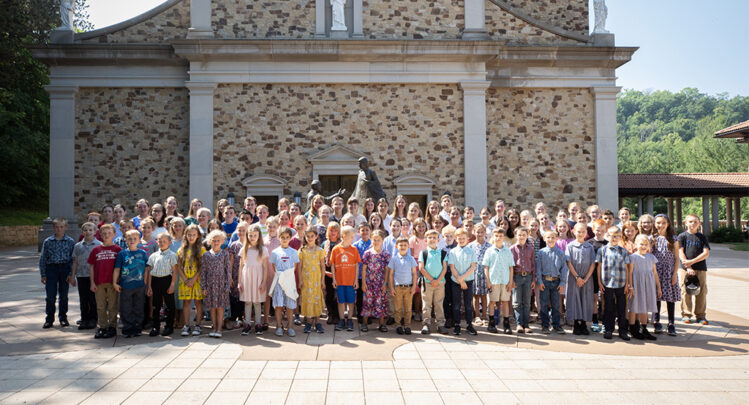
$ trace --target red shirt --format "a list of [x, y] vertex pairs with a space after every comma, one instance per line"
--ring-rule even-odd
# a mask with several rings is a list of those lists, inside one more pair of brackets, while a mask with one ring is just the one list
[[116, 245], [107, 246], [97, 245], [91, 252], [88, 259], [88, 263], [94, 266], [93, 270], [94, 280], [95, 284], [100, 284], [113, 283], [113, 273], [116, 261], [117, 255], [122, 249], [122, 248]]
[[332, 249], [330, 261], [335, 265], [336, 282], [339, 286], [353, 286], [357, 275], [358, 264], [362, 262], [357, 248], [353, 246], [344, 247], [339, 244]]

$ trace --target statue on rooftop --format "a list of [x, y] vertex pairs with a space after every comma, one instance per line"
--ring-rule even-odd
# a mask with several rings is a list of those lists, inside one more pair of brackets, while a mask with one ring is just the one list
[[593, 34], [606, 34], [611, 32], [606, 30], [605, 26], [608, 12], [607, 7], [604, 0], [594, 0], [594, 16], [595, 22]]
[[60, 10], [61, 24], [60, 29], [74, 31], [73, 23], [74, 17], [74, 0], [60, 0]]

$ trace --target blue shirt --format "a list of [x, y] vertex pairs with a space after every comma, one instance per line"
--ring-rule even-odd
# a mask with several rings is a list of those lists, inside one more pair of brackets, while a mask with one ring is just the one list
[[68, 264], [72, 265], [75, 242], [71, 237], [64, 235], [62, 239], [58, 239], [53, 235], [44, 240], [39, 261], [39, 269], [42, 277], [46, 277], [46, 269], [48, 264]]
[[[398, 254], [398, 250], [396, 244], [397, 237], [393, 237], [391, 234], [384, 239], [383, 244], [383, 250], [389, 252], [391, 255], [391, 257], [396, 255]], [[407, 254], [411, 255], [411, 252], [410, 247], [407, 252]]]
[[567, 261], [565, 253], [562, 250], [555, 246], [551, 247], [547, 246], [539, 251], [536, 259], [537, 269], [537, 281], [539, 284], [543, 284], [543, 276], [547, 276], [560, 278], [560, 286], [566, 287], [567, 283], [567, 278], [569, 270], [567, 266]]
[[597, 263], [602, 263], [600, 278], [605, 287], [610, 288], [620, 288], [626, 286], [626, 264], [630, 263], [629, 253], [623, 246], [617, 246], [607, 245], [598, 250], [595, 261]]
[[274, 265], [277, 272], [282, 272], [291, 269], [293, 270], [296, 263], [300, 261], [296, 250], [290, 247], [285, 248], [279, 247], [272, 251], [270, 258], [270, 263]]
[[222, 225], [223, 230], [226, 234], [230, 235], [234, 233], [239, 223], [239, 221], [235, 218], [233, 222], [230, 224], [225, 223], [227, 222], [223, 222]]
[[[371, 247], [372, 242], [371, 238], [367, 241], [366, 242], [361, 239], [351, 245], [357, 248], [358, 252], [359, 252], [360, 258], [363, 257], [365, 252]], [[357, 278], [361, 280], [361, 272], [363, 263], [359, 263], [358, 265]], [[391, 255], [392, 257], [392, 252]]]
[[123, 289], [133, 289], [143, 287], [145, 286], [144, 278], [146, 266], [148, 259], [148, 255], [142, 250], [139, 249], [134, 251], [128, 250], [123, 250], [119, 252], [115, 263], [115, 268], [120, 268], [120, 274], [119, 283]]
[[[424, 263], [423, 256], [425, 251], [427, 255], [427, 259], [424, 265], [425, 271], [435, 280], [439, 278], [443, 270], [442, 251], [440, 248], [434, 249], [428, 247], [420, 254], [418, 259], [419, 263]], [[440, 282], [441, 285], [445, 282], [444, 278]]]
[[[465, 247], [458, 246], [450, 250], [448, 257], [448, 265], [453, 265], [459, 276], [461, 276], [467, 272], [471, 266], [473, 264], [477, 263], [476, 252], [467, 243]], [[473, 281], [475, 277], [475, 270], [471, 274], [464, 279], [464, 281]], [[457, 283], [457, 279], [453, 276], [452, 279]]]
[[124, 236], [118, 236], [113, 240], [113, 244], [118, 246], [122, 248], [123, 250], [127, 250], [128, 248], [128, 246]]
[[503, 285], [509, 284], [510, 280], [510, 268], [515, 266], [514, 258], [511, 251], [505, 245], [500, 249], [496, 248], [496, 246], [492, 246], [484, 253], [482, 265], [488, 267], [489, 279], [492, 284]]
[[413, 285], [413, 276], [412, 269], [418, 265], [415, 260], [408, 252], [405, 256], [401, 256], [398, 252], [395, 255], [391, 257], [388, 267], [393, 270], [393, 280], [395, 285]]

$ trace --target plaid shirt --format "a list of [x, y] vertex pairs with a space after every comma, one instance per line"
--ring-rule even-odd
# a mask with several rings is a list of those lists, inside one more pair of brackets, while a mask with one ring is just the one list
[[601, 279], [605, 287], [610, 288], [620, 288], [625, 286], [627, 278], [626, 271], [626, 264], [630, 263], [629, 255], [627, 251], [624, 247], [607, 245], [599, 249], [596, 255], [596, 263], [602, 263], [601, 270]]
[[71, 237], [64, 235], [62, 239], [56, 239], [55, 235], [53, 235], [44, 240], [39, 261], [39, 268], [41, 276], [45, 278], [47, 265], [52, 264], [72, 264], [74, 247], [76, 242]]

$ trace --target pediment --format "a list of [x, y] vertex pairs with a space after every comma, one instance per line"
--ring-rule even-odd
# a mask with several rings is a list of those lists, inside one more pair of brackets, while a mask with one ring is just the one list
[[406, 174], [408, 175], [401, 176], [395, 179], [393, 183], [398, 186], [432, 186], [437, 183], [430, 177], [418, 174]]
[[336, 162], [343, 163], [358, 162], [358, 159], [362, 157], [369, 157], [365, 154], [352, 148], [339, 144], [335, 144], [321, 151], [315, 153], [309, 156], [308, 160], [313, 163], [327, 163]]
[[283, 187], [286, 185], [286, 181], [279, 177], [271, 175], [259, 174], [261, 175], [255, 175], [242, 180], [242, 184], [246, 187]]

